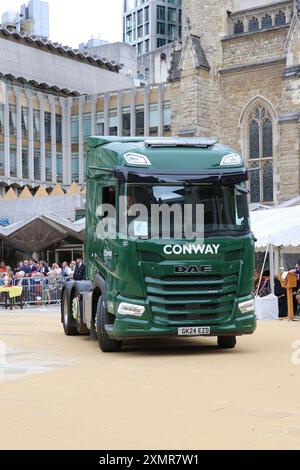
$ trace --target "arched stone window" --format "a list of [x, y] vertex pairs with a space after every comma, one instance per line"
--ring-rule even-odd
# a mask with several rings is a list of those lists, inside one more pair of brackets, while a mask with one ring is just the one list
[[263, 17], [262, 22], [262, 28], [268, 28], [272, 27], [272, 19], [271, 15], [267, 14]]
[[273, 202], [273, 127], [272, 118], [268, 110], [261, 104], [254, 107], [247, 120], [248, 146], [248, 165], [250, 169], [250, 192], [251, 202]]
[[280, 11], [276, 14], [275, 19], [275, 26], [278, 26], [286, 24], [286, 15], [284, 11]]
[[259, 23], [258, 18], [254, 17], [253, 18], [249, 20], [248, 27], [249, 32], [258, 31], [259, 29]]
[[240, 20], [238, 20], [234, 25], [234, 34], [239, 34], [244, 33], [244, 23]]

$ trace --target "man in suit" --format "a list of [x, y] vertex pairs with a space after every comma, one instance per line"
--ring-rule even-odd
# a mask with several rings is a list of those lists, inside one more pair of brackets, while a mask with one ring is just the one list
[[36, 264], [35, 263], [33, 259], [29, 259], [28, 266], [28, 274], [29, 276], [33, 276], [34, 274], [37, 270]]
[[85, 264], [84, 264], [82, 259], [80, 258], [79, 257], [76, 261], [76, 264], [74, 272], [73, 279], [78, 281], [85, 280], [86, 276], [86, 269]]
[[23, 265], [20, 267], [21, 271], [25, 272], [25, 276], [28, 277], [29, 277], [33, 274], [32, 273], [36, 271], [36, 269], [32, 259], [28, 260], [24, 260]]

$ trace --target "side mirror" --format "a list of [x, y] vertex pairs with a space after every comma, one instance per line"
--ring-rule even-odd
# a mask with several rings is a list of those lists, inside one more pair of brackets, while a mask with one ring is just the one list
[[241, 194], [249, 194], [250, 192], [248, 188], [245, 188], [241, 186], [237, 185], [235, 185], [235, 189]]
[[248, 209], [247, 201], [245, 197], [243, 197], [240, 195], [239, 195], [236, 197], [237, 213], [239, 217], [240, 218], [244, 218], [247, 213]]

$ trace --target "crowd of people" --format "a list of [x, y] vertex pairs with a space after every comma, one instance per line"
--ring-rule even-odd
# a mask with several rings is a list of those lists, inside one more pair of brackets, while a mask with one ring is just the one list
[[[0, 286], [20, 286], [24, 287], [24, 296], [25, 300], [29, 300], [32, 295], [36, 298], [41, 298], [44, 293], [49, 294], [51, 286], [55, 285], [56, 288], [60, 289], [65, 281], [72, 280], [86, 280], [86, 267], [81, 257], [74, 261], [69, 262], [65, 261], [60, 265], [54, 262], [51, 266], [46, 262], [42, 260], [26, 259], [19, 262], [17, 266], [13, 268], [7, 265], [2, 260], [0, 263]], [[255, 273], [255, 294], [261, 297], [268, 296], [271, 292], [270, 270], [265, 270], [261, 275], [257, 270]], [[274, 292], [278, 299], [279, 313], [279, 317], [285, 317], [288, 315], [287, 302], [287, 293], [285, 288], [283, 288], [279, 279], [275, 276], [274, 281]], [[297, 288], [294, 289], [294, 311], [296, 315], [300, 315], [300, 261], [289, 271], [297, 274]]]
[[76, 260], [69, 263], [65, 261], [59, 266], [56, 262], [50, 266], [46, 261], [37, 261], [33, 259], [25, 259], [24, 261], [20, 261], [15, 268], [6, 265], [4, 261], [0, 261], [0, 287], [4, 285], [11, 286], [30, 286], [36, 284], [46, 284], [57, 281], [63, 282], [67, 280], [83, 281], [86, 277], [86, 268], [81, 257]]

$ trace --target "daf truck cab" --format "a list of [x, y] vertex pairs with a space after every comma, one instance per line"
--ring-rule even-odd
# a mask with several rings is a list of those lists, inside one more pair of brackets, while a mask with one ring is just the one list
[[247, 186], [248, 172], [240, 154], [212, 139], [90, 137], [88, 149], [87, 173], [85, 260], [87, 267], [87, 281], [69, 281], [62, 290], [61, 315], [64, 330], [67, 335], [89, 334], [96, 337], [103, 352], [119, 351], [126, 340], [175, 336], [216, 336], [220, 348], [233, 348], [236, 344], [236, 336], [254, 333], [256, 326], [253, 292], [254, 255], [254, 238], [249, 226], [248, 192]]

